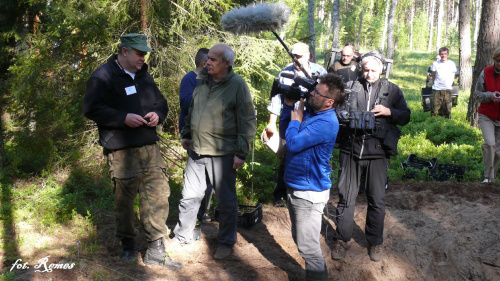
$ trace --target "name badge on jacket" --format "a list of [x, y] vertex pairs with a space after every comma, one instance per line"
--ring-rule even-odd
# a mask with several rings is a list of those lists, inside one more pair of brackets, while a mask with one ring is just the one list
[[129, 86], [131, 87], [126, 87], [125, 90], [127, 95], [131, 95], [137, 93], [136, 88], [135, 86]]

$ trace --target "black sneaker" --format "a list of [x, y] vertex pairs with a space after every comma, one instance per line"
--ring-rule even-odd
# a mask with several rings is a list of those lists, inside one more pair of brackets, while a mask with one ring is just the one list
[[129, 261], [135, 261], [137, 258], [137, 253], [135, 250], [135, 246], [134, 239], [132, 238], [124, 238], [121, 240], [122, 246], [123, 254], [121, 258], [124, 260]]
[[202, 236], [201, 231], [201, 225], [200, 220], [197, 219], [195, 227], [193, 230], [193, 241], [201, 240]]
[[158, 265], [163, 266], [171, 270], [177, 270], [182, 268], [181, 264], [172, 260], [169, 256], [168, 252], [166, 252], [164, 247], [163, 238], [161, 238], [152, 242], [148, 242], [148, 248], [145, 255], [143, 260], [144, 264], [149, 265]]

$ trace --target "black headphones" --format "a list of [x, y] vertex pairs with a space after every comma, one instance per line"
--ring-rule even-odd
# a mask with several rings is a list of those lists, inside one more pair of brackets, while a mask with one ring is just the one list
[[376, 58], [381, 62], [383, 67], [382, 68], [382, 73], [380, 74], [385, 74], [387, 70], [387, 63], [383, 56], [378, 52], [376, 51], [371, 51], [361, 56], [361, 59], [360, 57], [361, 63], [366, 57], [370, 57], [371, 56]]

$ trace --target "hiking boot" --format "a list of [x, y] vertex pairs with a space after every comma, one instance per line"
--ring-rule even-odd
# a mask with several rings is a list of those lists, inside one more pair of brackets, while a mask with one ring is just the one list
[[324, 270], [322, 271], [314, 271], [306, 270], [306, 281], [327, 281], [328, 279], [328, 271], [325, 262]]
[[212, 219], [208, 213], [204, 213], [203, 216], [198, 217], [198, 220], [203, 223], [206, 222], [211, 222], [212, 220]]
[[371, 260], [377, 262], [375, 261], [380, 261], [383, 257], [382, 249], [382, 245], [369, 245], [368, 252]]
[[121, 241], [122, 246], [123, 254], [121, 258], [124, 260], [129, 261], [133, 261], [137, 259], [137, 253], [135, 250], [135, 246], [134, 239], [132, 238], [123, 238]]
[[201, 224], [200, 220], [197, 219], [195, 227], [193, 230], [193, 241], [201, 240], [202, 236], [201, 231]]
[[168, 252], [165, 251], [164, 243], [162, 238], [159, 239], [152, 242], [148, 242], [148, 248], [144, 257], [143, 261], [145, 265], [160, 265], [165, 267], [171, 270], [177, 270], [182, 268], [181, 264], [172, 260], [169, 256]]
[[232, 247], [226, 245], [220, 244], [219, 244], [217, 249], [214, 255], [214, 259], [218, 260], [222, 260], [226, 259], [230, 256], [232, 251]]
[[331, 253], [331, 256], [333, 260], [341, 260], [345, 257], [346, 251], [347, 251], [349, 247], [348, 242], [343, 241], [341, 240], [337, 240], [335, 244]]

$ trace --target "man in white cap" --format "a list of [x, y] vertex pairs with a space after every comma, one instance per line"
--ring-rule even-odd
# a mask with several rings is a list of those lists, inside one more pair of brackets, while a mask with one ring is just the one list
[[140, 219], [145, 231], [148, 247], [143, 260], [146, 265], [161, 265], [169, 269], [176, 270], [182, 267], [180, 263], [172, 261], [165, 250], [163, 237], [167, 235], [168, 229], [165, 223], [169, 212], [168, 198], [170, 194], [165, 163], [161, 155], [159, 147], [156, 143], [159, 139], [156, 132], [156, 126], [161, 125], [168, 113], [167, 101], [159, 90], [145, 63], [146, 53], [154, 51], [147, 46], [147, 36], [140, 34], [127, 34], [120, 37], [121, 43], [118, 54], [110, 57], [107, 62], [96, 70], [88, 80], [84, 101], [84, 115], [98, 124], [99, 142], [109, 163], [115, 197], [114, 205], [116, 229], [116, 238], [121, 241], [123, 252], [122, 258], [128, 261], [135, 261], [137, 257], [134, 240], [135, 230], [133, 221], [135, 217], [134, 202], [138, 192], [140, 197], [139, 209]]
[[[279, 131], [277, 131], [276, 122], [279, 115], [279, 130], [280, 142], [286, 143], [285, 137], [285, 133], [291, 118], [291, 112], [297, 100], [290, 100], [280, 93], [271, 98], [268, 108], [270, 115], [269, 122], [266, 129], [267, 138], [270, 138]], [[307, 44], [299, 42], [291, 46], [291, 52], [311, 77], [317, 77], [327, 73], [323, 67], [315, 63], [309, 61], [310, 57], [309, 47]], [[285, 206], [287, 196], [287, 192], [284, 180], [284, 172], [286, 153], [283, 153], [281, 159], [279, 168], [278, 177], [273, 194], [275, 206]], [[280, 72], [279, 77], [280, 83], [284, 85], [291, 85], [294, 81], [292, 79], [281, 76], [285, 73], [306, 77], [302, 70], [295, 63], [291, 63]]]

